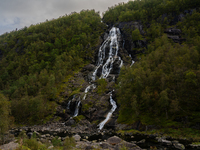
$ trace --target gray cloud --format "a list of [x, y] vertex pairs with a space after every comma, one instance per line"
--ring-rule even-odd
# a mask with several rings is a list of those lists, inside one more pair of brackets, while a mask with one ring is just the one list
[[121, 2], [126, 2], [129, 0], [0, 0], [0, 34], [14, 30], [17, 28], [22, 28], [25, 26], [29, 26], [32, 24], [36, 24], [42, 22], [43, 22], [47, 19], [50, 20], [54, 18], [57, 18], [66, 14], [69, 14], [74, 11], [79, 12], [84, 9], [95, 9], [96, 11], [100, 11], [101, 13], [107, 10], [107, 8], [115, 5]]

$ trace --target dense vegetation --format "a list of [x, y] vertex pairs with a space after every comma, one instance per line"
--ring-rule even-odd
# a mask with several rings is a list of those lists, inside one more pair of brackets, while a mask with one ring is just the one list
[[[196, 8], [200, 5], [200, 1], [198, 0], [149, 0], [137, 0], [133, 1], [129, 1], [128, 3], [122, 3], [115, 6], [109, 8], [105, 13], [103, 17], [103, 21], [108, 24], [113, 24], [117, 22], [125, 22], [139, 20], [143, 21], [144, 23], [149, 22], [153, 20], [157, 20], [158, 18], [164, 14], [176, 14], [180, 14], [179, 13], [189, 9]], [[172, 15], [170, 16], [173, 17]]]
[[[137, 21], [143, 24], [145, 33], [141, 35], [138, 29], [128, 31], [133, 42], [145, 39], [148, 44], [144, 54], [140, 54], [141, 59], [131, 67], [123, 67], [118, 78], [117, 89], [117, 98], [120, 105], [119, 122], [131, 124], [138, 121], [145, 125], [152, 124], [158, 124], [162, 126], [191, 127], [195, 127], [200, 121], [200, 84], [200, 8], [200, 0], [135, 0], [112, 7], [104, 13], [103, 20], [106, 24], [112, 25], [120, 22]], [[55, 111], [57, 99], [60, 87], [63, 83], [75, 70], [80, 68], [85, 64], [90, 62], [94, 57], [94, 51], [99, 42], [99, 36], [103, 33], [106, 26], [101, 21], [99, 14], [93, 10], [89, 11], [83, 11], [64, 16], [57, 19], [34, 25], [10, 33], [6, 33], [0, 36], [0, 113], [0, 134], [4, 133], [7, 129], [10, 121], [14, 120], [19, 124], [32, 124], [43, 123], [52, 116]], [[164, 34], [165, 28], [174, 27], [182, 31], [181, 35], [186, 41], [182, 43], [175, 43]], [[107, 83], [106, 80], [101, 79], [97, 81], [98, 86], [97, 93], [101, 94], [108, 90], [106, 88]], [[174, 17], [180, 13], [184, 13], [184, 17], [180, 22], [173, 23]], [[183, 11], [192, 9], [191, 13], [185, 13]], [[142, 50], [137, 48], [133, 50]], [[28, 146], [29, 140], [26, 141]], [[13, 117], [9, 116], [10, 113]]]
[[[200, 1], [178, 0], [143, 0], [139, 1], [130, 1], [126, 4], [119, 4], [118, 6], [110, 8], [105, 14], [104, 19], [105, 23], [116, 23], [122, 21], [129, 21], [140, 20], [145, 25], [146, 22], [150, 23], [149, 27], [144, 27], [145, 34], [142, 38], [147, 40], [149, 44], [148, 45], [145, 54], [138, 56], [142, 59], [131, 67], [124, 67], [121, 71], [118, 80], [118, 102], [120, 105], [120, 112], [118, 120], [119, 122], [130, 123], [130, 124], [138, 121], [145, 125], [154, 124], [165, 126], [188, 127], [198, 127], [200, 112], [200, 84], [200, 31], [200, 15], [198, 7], [200, 6]], [[182, 43], [175, 43], [164, 34], [164, 30], [170, 27], [175, 27], [182, 30], [181, 36], [187, 40]], [[169, 23], [174, 19], [174, 17], [182, 12], [195, 7], [191, 14], [186, 14], [184, 19], [174, 25]], [[138, 31], [132, 31], [132, 41], [141, 40], [141, 36], [136, 36]], [[160, 16], [166, 12], [166, 18], [162, 20]], [[116, 16], [110, 17], [114, 13], [118, 12]]]
[[[75, 70], [89, 62], [93, 59], [94, 51], [99, 42], [99, 37], [104, 31], [105, 25], [101, 21], [100, 15], [93, 10], [87, 11], [89, 10], [78, 13], [74, 13], [49, 21], [28, 27], [23, 28], [18, 31], [13, 31], [10, 33], [6, 33], [0, 36], [0, 92], [8, 98], [11, 104], [11, 111], [16, 123], [25, 124], [23, 123], [35, 124], [44, 122], [46, 117], [49, 117], [54, 113], [56, 105], [55, 101], [59, 90], [60, 83]], [[5, 103], [3, 99], [0, 98], [0, 102]]]

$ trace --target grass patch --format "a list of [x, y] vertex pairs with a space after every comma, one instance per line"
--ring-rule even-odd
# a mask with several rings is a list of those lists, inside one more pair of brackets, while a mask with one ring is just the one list
[[93, 105], [93, 103], [92, 102], [88, 102], [87, 104], [82, 105], [82, 111], [88, 111], [90, 107], [91, 108]]
[[77, 123], [78, 123], [82, 120], [86, 118], [84, 117], [86, 116], [81, 115], [77, 116], [73, 118], [76, 122]]

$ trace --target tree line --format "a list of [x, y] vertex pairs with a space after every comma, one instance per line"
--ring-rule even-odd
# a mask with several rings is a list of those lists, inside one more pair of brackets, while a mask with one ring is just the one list
[[[9, 33], [6, 33], [0, 36], [0, 51], [2, 55], [0, 58], [0, 93], [4, 95], [10, 103], [9, 107], [16, 123], [19, 124], [32, 124], [43, 123], [55, 113], [56, 103], [56, 99], [59, 93], [59, 86], [64, 81], [67, 76], [72, 75], [73, 72], [85, 64], [92, 61], [95, 49], [99, 42], [99, 36], [103, 33], [106, 26], [101, 21], [99, 13], [94, 10], [84, 10], [79, 13], [73, 13], [48, 21], [28, 27], [25, 27], [17, 31], [13, 31]], [[4, 103], [4, 99], [0, 98], [0, 102]], [[1, 111], [4, 108], [0, 108]]]

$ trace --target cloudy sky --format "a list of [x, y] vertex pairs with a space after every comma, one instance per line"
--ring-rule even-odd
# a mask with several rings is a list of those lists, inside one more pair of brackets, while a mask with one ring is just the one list
[[17, 28], [19, 29], [24, 27], [25, 26], [29, 26], [32, 24], [36, 24], [42, 22], [43, 22], [47, 19], [50, 20], [53, 18], [57, 18], [66, 14], [69, 14], [74, 11], [79, 12], [84, 9], [95, 9], [96, 11], [100, 11], [101, 13], [107, 10], [107, 8], [115, 5], [121, 2], [126, 2], [129, 0], [0, 0], [0, 35], [6, 32], [9, 32], [16, 29]]

